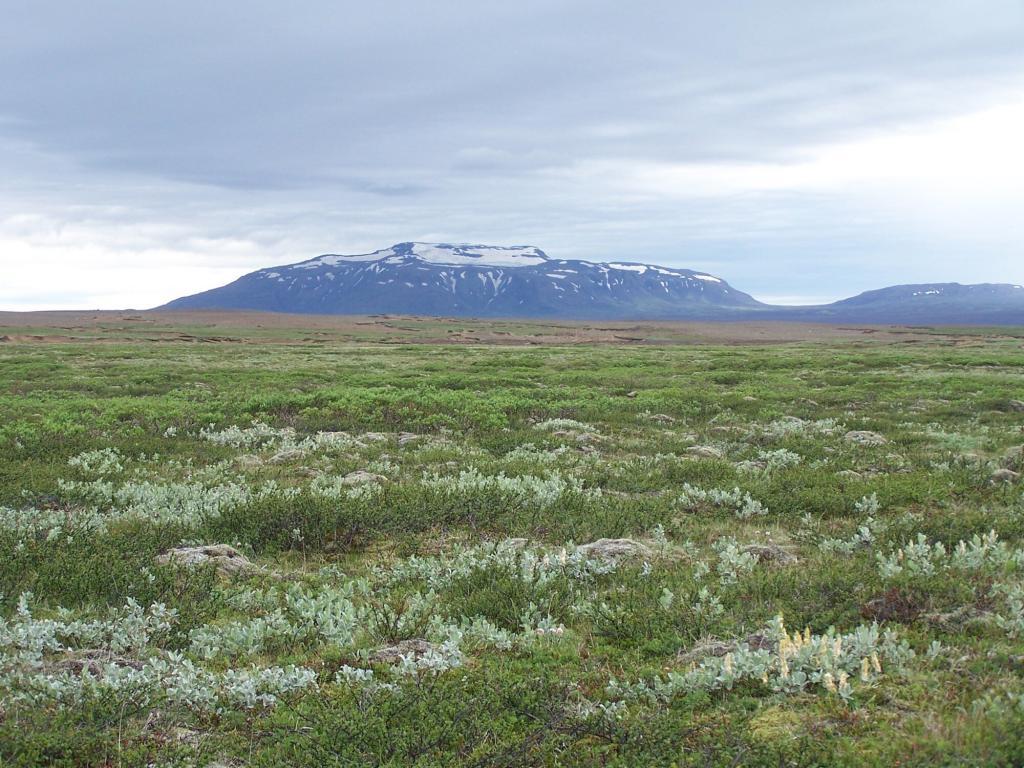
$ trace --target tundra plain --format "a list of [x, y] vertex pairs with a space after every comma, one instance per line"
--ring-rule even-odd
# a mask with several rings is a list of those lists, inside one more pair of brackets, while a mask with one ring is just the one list
[[1024, 750], [1024, 329], [834, 327], [804, 324], [542, 323], [385, 317], [324, 318], [232, 313], [78, 313], [0, 314], [0, 764], [20, 766], [434, 766], [1021, 765]]

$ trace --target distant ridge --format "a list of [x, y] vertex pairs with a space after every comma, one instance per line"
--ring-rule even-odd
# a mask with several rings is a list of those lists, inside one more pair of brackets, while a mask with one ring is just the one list
[[521, 317], [580, 319], [800, 320], [804, 321], [886, 323], [967, 323], [1024, 325], [1024, 287], [1007, 284], [964, 285], [949, 283], [895, 286], [867, 292], [825, 306], [783, 307], [763, 304], [716, 276], [699, 271], [627, 261], [599, 262], [553, 259], [537, 247], [405, 242], [367, 254], [347, 255], [326, 254], [303, 262], [258, 270], [227, 285], [172, 301], [160, 309], [241, 309], [310, 314], [368, 314], [387, 313], [477, 317]]

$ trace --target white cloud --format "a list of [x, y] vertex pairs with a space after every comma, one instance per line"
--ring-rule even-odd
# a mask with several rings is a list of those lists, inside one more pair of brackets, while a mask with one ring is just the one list
[[199, 289], [228, 282], [268, 258], [256, 244], [236, 238], [209, 238], [183, 232], [179, 228], [153, 224], [116, 224], [94, 221], [69, 223], [38, 215], [17, 215], [0, 221], [0, 250], [4, 263], [4, 278], [0, 283], [0, 309], [22, 310], [81, 308], [147, 308]]

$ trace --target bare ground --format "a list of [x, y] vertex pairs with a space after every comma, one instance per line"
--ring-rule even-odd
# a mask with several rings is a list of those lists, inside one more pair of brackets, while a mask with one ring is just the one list
[[599, 322], [507, 319], [476, 319], [389, 315], [356, 316], [300, 315], [242, 311], [46, 311], [42, 312], [0, 312], [0, 344], [157, 342], [325, 344], [343, 342], [379, 344], [427, 343], [508, 345], [585, 344], [641, 345], [832, 343], [940, 343], [966, 346], [999, 337], [1014, 345], [1024, 343], [1024, 330], [972, 327], [836, 325], [792, 322], [697, 322], [681, 321]]

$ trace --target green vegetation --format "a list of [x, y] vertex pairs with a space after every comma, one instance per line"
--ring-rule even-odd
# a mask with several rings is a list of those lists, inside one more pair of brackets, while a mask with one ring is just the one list
[[[265, 329], [233, 344], [138, 339], [0, 345], [0, 766], [390, 766], [1021, 765], [1024, 761], [1024, 390], [1024, 350], [1019, 332], [917, 335], [912, 343], [861, 341], [742, 346], [468, 346], [307, 340], [311, 331]], [[226, 544], [202, 556], [183, 548]], [[440, 321], [426, 335], [445, 336]]]

